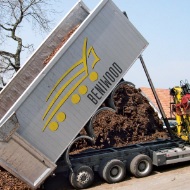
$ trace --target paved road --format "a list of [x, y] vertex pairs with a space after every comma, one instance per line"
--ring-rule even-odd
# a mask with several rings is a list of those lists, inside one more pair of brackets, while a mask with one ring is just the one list
[[[155, 166], [154, 171], [150, 176], [142, 178], [135, 178], [131, 176], [129, 176], [123, 181], [119, 183], [115, 184], [108, 184], [106, 183], [97, 176], [96, 175], [94, 186], [88, 189], [91, 190], [181, 190], [189, 190], [190, 188], [190, 162], [185, 162], [187, 163], [183, 163], [172, 165], [157, 168]], [[73, 189], [69, 184], [68, 180], [65, 179], [61, 176], [57, 176], [54, 180], [55, 183], [56, 181], [56, 185], [48, 185], [50, 187], [46, 190], [71, 190]]]
[[158, 171], [153, 172], [153, 174], [147, 177], [143, 178], [136, 178], [128, 179], [124, 181], [117, 184], [104, 184], [94, 187], [90, 188], [90, 190], [118, 190], [189, 190], [190, 188], [190, 162], [183, 164], [179, 164], [176, 166], [171, 166], [163, 167], [156, 170]]

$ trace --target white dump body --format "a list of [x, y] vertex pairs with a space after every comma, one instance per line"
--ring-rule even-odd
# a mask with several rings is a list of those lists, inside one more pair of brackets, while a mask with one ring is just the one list
[[[121, 79], [146, 47], [148, 43], [124, 15], [111, 0], [103, 0], [91, 13], [81, 0], [64, 19], [58, 27], [51, 33], [50, 38], [58, 36], [65, 29], [63, 25], [69, 25], [73, 28], [79, 24], [77, 18], [80, 18], [81, 23], [72, 35], [49, 62], [42, 68], [41, 72], [37, 75], [24, 92], [20, 95], [18, 99], [0, 120], [0, 164], [9, 171], [29, 184], [33, 188], [39, 186], [56, 167], [56, 162], [102, 103], [108, 96], [115, 86]], [[41, 47], [46, 48], [55, 42], [47, 39]], [[35, 59], [36, 53], [39, 57], [38, 51], [34, 54], [32, 59]], [[17, 79], [22, 71], [17, 74]], [[11, 86], [7, 86], [3, 92]], [[10, 82], [14, 83], [15, 78]], [[72, 13], [72, 17], [68, 16]], [[52, 50], [48, 52], [50, 54]]]

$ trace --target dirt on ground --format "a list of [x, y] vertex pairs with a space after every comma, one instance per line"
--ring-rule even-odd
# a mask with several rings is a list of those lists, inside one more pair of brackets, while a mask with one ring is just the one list
[[[154, 110], [150, 105], [147, 99], [141, 94], [140, 90], [130, 85], [125, 84], [121, 84], [114, 93], [111, 97], [112, 108], [114, 104], [114, 109], [108, 108], [110, 100], [106, 100], [102, 105], [100, 110], [93, 117], [90, 124], [92, 127], [95, 138], [95, 144], [93, 145], [89, 144], [89, 142], [82, 140], [78, 141], [73, 145], [71, 153], [78, 153], [85, 149], [91, 148], [98, 149], [110, 147], [120, 147], [132, 144], [154, 140], [158, 138], [168, 138], [167, 133], [163, 130], [163, 125], [157, 114]], [[7, 190], [29, 190], [30, 188], [22, 182], [0, 167], [0, 189]], [[87, 132], [83, 129], [80, 134], [81, 135], [87, 134], [85, 133]]]
[[16, 178], [8, 172], [2, 168], [0, 168], [0, 190], [31, 190], [27, 185]]

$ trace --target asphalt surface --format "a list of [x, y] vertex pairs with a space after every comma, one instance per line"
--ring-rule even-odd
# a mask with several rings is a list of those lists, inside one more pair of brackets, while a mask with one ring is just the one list
[[173, 165], [159, 168], [154, 168], [156, 169], [150, 176], [142, 178], [131, 178], [130, 180], [130, 177], [124, 181], [116, 184], [104, 184], [94, 187], [90, 188], [90, 190], [101, 190], [105, 189], [114, 190], [181, 190], [189, 190], [190, 188], [190, 183], [189, 185], [190, 177], [190, 162], [185, 163]]

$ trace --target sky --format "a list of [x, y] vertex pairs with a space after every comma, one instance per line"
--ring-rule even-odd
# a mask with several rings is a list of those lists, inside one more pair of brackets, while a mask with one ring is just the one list
[[[175, 86], [179, 86], [181, 80], [190, 80], [189, 74], [190, 58], [189, 60], [190, 50], [190, 1], [188, 0], [117, 0], [112, 0], [122, 11], [126, 11], [129, 19], [132, 23], [144, 37], [148, 41], [149, 45], [142, 54], [145, 63], [155, 88], [162, 88], [167, 89]], [[139, 60], [137, 60], [126, 74], [124, 78], [126, 80], [134, 83], [138, 87], [149, 87], [148, 81], [141, 64]], [[54, 28], [78, 1], [76, 0], [60, 0], [53, 4], [53, 8], [59, 12], [54, 20], [54, 25], [51, 27]], [[24, 39], [29, 43], [34, 43], [34, 48], [37, 48], [42, 42], [47, 35], [41, 35], [32, 31], [23, 30], [24, 34]], [[92, 11], [96, 7], [100, 0], [82, 0]]]

